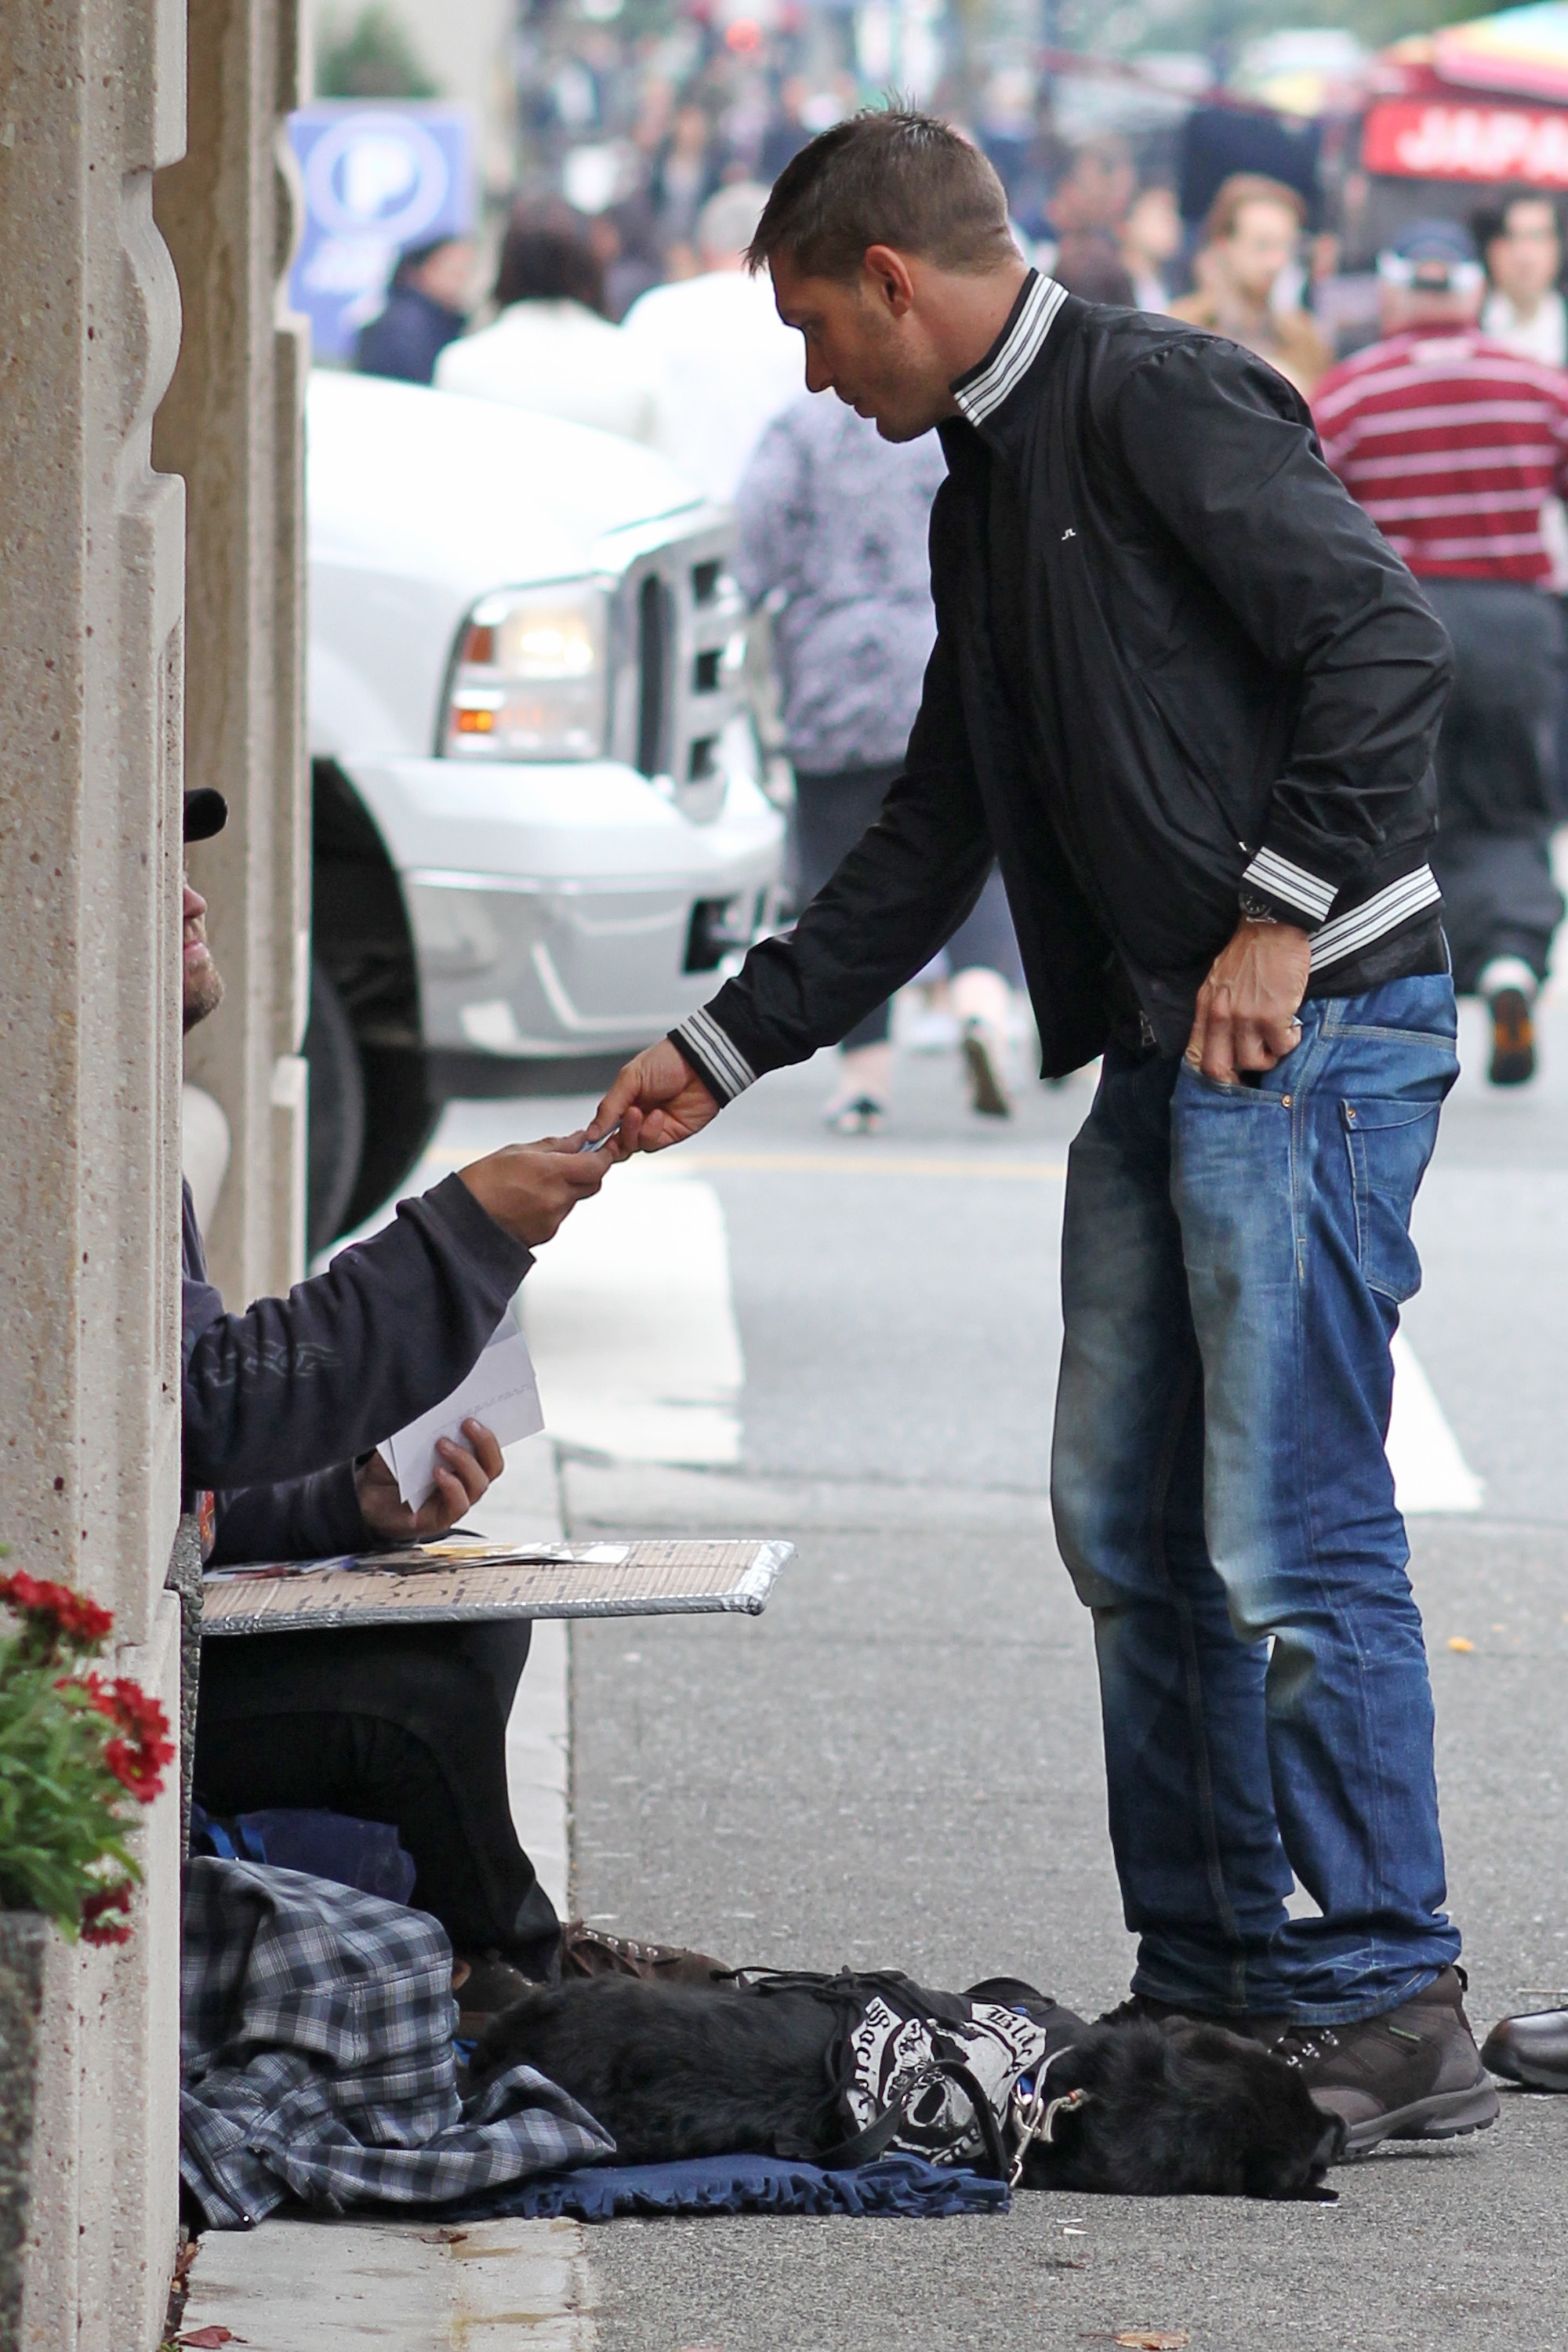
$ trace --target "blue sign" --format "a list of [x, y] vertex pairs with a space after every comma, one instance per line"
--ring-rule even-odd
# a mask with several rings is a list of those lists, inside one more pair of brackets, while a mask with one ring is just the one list
[[300, 249], [290, 274], [290, 299], [310, 320], [315, 355], [329, 360], [348, 360], [360, 328], [379, 311], [392, 271], [402, 250], [441, 237], [470, 235], [475, 221], [473, 120], [466, 109], [437, 103], [348, 100], [316, 102], [289, 117], [289, 138], [303, 180], [305, 222]]

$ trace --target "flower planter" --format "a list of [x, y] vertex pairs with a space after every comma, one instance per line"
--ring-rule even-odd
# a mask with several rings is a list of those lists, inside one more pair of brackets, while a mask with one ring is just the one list
[[47, 1958], [56, 1932], [50, 1921], [38, 1912], [0, 1910], [0, 2348], [19, 2344], [22, 2315], [24, 2250], [26, 2237], [39, 2033]]

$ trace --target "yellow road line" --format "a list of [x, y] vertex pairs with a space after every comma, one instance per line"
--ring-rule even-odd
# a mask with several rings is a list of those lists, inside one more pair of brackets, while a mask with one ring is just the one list
[[[879, 1175], [1028, 1181], [1060, 1180], [1067, 1174], [1065, 1162], [975, 1160], [860, 1153], [721, 1152], [679, 1149], [679, 1166], [690, 1171], [814, 1173], [853, 1176]], [[455, 1168], [469, 1164], [476, 1155], [472, 1150], [458, 1151], [445, 1148], [426, 1152], [426, 1164]]]

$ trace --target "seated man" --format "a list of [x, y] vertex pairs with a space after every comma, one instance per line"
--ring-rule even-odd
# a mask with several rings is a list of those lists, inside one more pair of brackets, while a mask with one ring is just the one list
[[[469, 1421], [467, 1447], [442, 1441], [436, 1492], [415, 1515], [374, 1447], [448, 1394], [477, 1361], [542, 1244], [635, 1143], [635, 1124], [612, 1147], [579, 1156], [570, 1138], [498, 1150], [400, 1206], [390, 1227], [339, 1254], [327, 1273], [232, 1315], [210, 1283], [189, 1187], [184, 1194], [183, 1397], [184, 1507], [200, 1513], [208, 1563], [321, 1557], [443, 1532], [480, 1499], [503, 1464], [493, 1434]], [[318, 1808], [395, 1824], [417, 1871], [413, 1900], [442, 1921], [458, 1958], [471, 1963], [464, 2010], [502, 2007], [519, 1990], [516, 1971], [548, 1979], [558, 1969], [559, 1922], [512, 1828], [504, 1771], [504, 1728], [529, 1648], [529, 1625], [492, 1623], [216, 1639], [202, 1652], [195, 1791], [213, 1815], [268, 1808]], [[205, 940], [205, 901], [185, 885], [182, 975], [186, 1031], [217, 1008], [224, 986]], [[185, 840], [208, 838], [227, 818], [222, 796], [206, 790], [185, 795]]]

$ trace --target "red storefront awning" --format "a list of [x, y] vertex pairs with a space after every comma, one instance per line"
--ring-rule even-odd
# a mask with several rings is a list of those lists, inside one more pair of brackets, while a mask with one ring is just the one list
[[1546, 189], [1568, 189], [1568, 109], [1521, 106], [1480, 100], [1456, 90], [1424, 98], [1388, 99], [1374, 102], [1363, 121], [1362, 148], [1363, 167], [1375, 174], [1493, 184], [1519, 183]]

